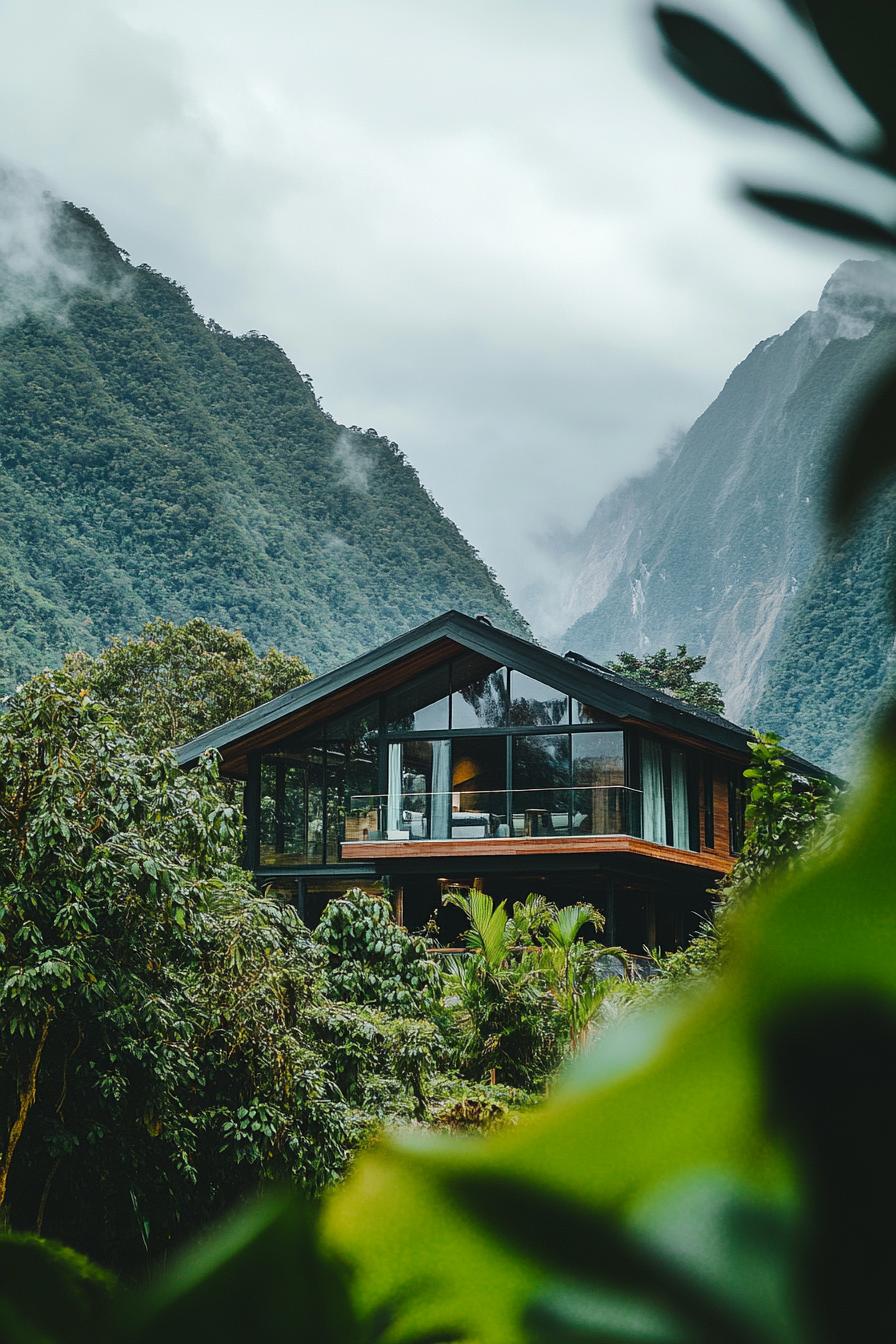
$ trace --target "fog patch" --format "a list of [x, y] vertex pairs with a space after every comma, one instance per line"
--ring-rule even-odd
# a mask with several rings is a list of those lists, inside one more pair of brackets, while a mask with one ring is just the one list
[[[124, 268], [114, 276], [109, 273], [109, 262], [119, 262], [121, 258], [99, 231], [94, 235], [87, 223], [80, 221], [72, 208], [55, 198], [38, 175], [0, 162], [0, 327], [15, 324], [31, 314], [65, 323], [71, 301], [80, 294], [90, 293], [111, 299], [121, 296], [129, 284]], [[104, 268], [100, 260], [101, 238], [110, 255]]]
[[341, 484], [354, 491], [365, 493], [369, 490], [371, 473], [373, 468], [371, 460], [349, 432], [342, 430], [333, 448], [333, 456]]

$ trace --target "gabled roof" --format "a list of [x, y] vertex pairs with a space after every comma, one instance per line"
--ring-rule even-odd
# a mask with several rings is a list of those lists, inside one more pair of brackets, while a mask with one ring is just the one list
[[[574, 653], [562, 656], [493, 626], [487, 619], [450, 610], [399, 637], [236, 718], [197, 737], [177, 750], [178, 763], [189, 767], [205, 750], [218, 749], [232, 773], [243, 774], [246, 752], [292, 733], [322, 716], [324, 700], [335, 713], [383, 691], [456, 654], [469, 650], [536, 678], [613, 717], [666, 730], [735, 753], [746, 755], [749, 731], [715, 713], [691, 706], [664, 692], [649, 688]], [[787, 753], [791, 767], [813, 776], [825, 776], [826, 772], [799, 757]]]

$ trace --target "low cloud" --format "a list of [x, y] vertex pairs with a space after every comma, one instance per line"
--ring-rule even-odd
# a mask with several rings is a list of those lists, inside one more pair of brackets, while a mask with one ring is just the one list
[[79, 293], [92, 292], [111, 297], [121, 290], [122, 280], [111, 281], [101, 275], [83, 230], [66, 230], [66, 206], [50, 194], [39, 175], [0, 163], [0, 326], [7, 326], [34, 314], [65, 322], [70, 301]]
[[333, 455], [339, 474], [341, 483], [350, 489], [365, 494], [369, 489], [372, 462], [350, 433], [343, 431], [339, 436], [334, 446]]

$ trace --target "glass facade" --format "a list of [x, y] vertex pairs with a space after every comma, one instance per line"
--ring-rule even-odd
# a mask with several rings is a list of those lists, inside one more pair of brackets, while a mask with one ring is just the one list
[[622, 731], [576, 733], [572, 735], [572, 830], [584, 834], [608, 834], [623, 833], [629, 829], [625, 772], [624, 736]]
[[512, 725], [527, 726], [551, 726], [564, 725], [569, 722], [569, 697], [564, 693], [515, 670], [510, 671], [510, 707], [509, 720]]
[[395, 732], [447, 730], [449, 726], [449, 670], [447, 666], [442, 666], [409, 683], [387, 696], [385, 702], [385, 718], [388, 731]]
[[340, 717], [332, 718], [254, 758], [255, 827], [248, 830], [256, 864], [263, 869], [314, 867], [340, 863], [342, 843], [564, 836], [636, 835], [677, 848], [699, 848], [700, 761], [692, 752], [667, 739], [628, 729], [550, 686], [473, 654], [446, 663]]
[[290, 867], [324, 862], [324, 763], [322, 749], [316, 745], [294, 751], [270, 753], [261, 759], [260, 774], [259, 861], [262, 866]]
[[[370, 831], [378, 829], [375, 802], [379, 781], [378, 753], [379, 739], [378, 705], [365, 706], [326, 725], [326, 799], [327, 803], [326, 862], [338, 862], [340, 840], [369, 839]], [[352, 805], [352, 799], [357, 800], [357, 806]]]
[[507, 669], [494, 664], [475, 654], [454, 660], [451, 666], [451, 729], [491, 728], [504, 727], [507, 721]]
[[514, 835], [568, 835], [570, 831], [571, 778], [570, 773], [570, 738], [568, 734], [529, 734], [516, 736], [512, 739], [512, 803]]

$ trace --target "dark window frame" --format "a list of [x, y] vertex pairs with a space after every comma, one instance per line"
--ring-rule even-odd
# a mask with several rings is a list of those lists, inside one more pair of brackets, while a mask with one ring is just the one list
[[743, 776], [733, 770], [729, 773], [728, 782], [729, 842], [729, 853], [735, 857], [741, 853], [743, 846], [745, 830], [745, 813], [746, 801], [742, 784]]

